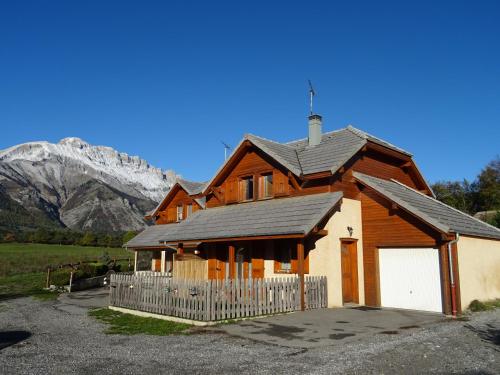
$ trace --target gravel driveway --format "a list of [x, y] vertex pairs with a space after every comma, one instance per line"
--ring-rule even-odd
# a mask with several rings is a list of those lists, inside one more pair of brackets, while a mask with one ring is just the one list
[[102, 334], [103, 326], [86, 315], [86, 308], [68, 308], [68, 301], [42, 302], [27, 298], [0, 302], [0, 374], [143, 374], [176, 373], [215, 373], [219, 374], [240, 373], [271, 373], [275, 374], [308, 373], [326, 374], [339, 373], [353, 374], [358, 373], [445, 373], [500, 374], [500, 310], [476, 314], [468, 321], [448, 321], [421, 328], [409, 329], [394, 335], [374, 334], [356, 342], [343, 343], [337, 339], [333, 345], [309, 349], [293, 348], [253, 341], [232, 336], [224, 332], [208, 332], [204, 330], [188, 335], [161, 337], [139, 335], [135, 336], [110, 335]]

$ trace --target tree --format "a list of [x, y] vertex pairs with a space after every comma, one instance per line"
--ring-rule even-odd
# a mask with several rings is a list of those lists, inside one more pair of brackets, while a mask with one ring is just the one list
[[83, 236], [80, 241], [80, 244], [83, 246], [95, 246], [97, 241], [96, 242], [96, 237], [93, 233], [89, 232], [86, 232]]
[[43, 227], [39, 228], [35, 231], [33, 239], [35, 243], [48, 243], [50, 239], [50, 235], [48, 231]]
[[437, 199], [448, 205], [449, 205], [467, 213], [472, 214], [477, 211], [477, 194], [474, 183], [469, 183], [466, 179], [461, 182], [455, 181], [443, 181], [435, 183], [432, 187]]
[[129, 241], [137, 235], [137, 232], [133, 231], [127, 231], [123, 236], [123, 244], [124, 244]]
[[477, 179], [478, 200], [479, 210], [480, 211], [500, 210], [500, 157], [498, 156], [493, 160], [482, 170]]

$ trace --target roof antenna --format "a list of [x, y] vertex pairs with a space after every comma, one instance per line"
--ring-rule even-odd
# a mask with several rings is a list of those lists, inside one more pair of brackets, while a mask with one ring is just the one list
[[315, 90], [314, 89], [310, 80], [308, 80], [309, 87], [310, 103], [310, 115], [314, 114], [313, 113], [313, 98], [316, 94]]
[[231, 148], [231, 146], [230, 146], [223, 141], [220, 142], [224, 145], [224, 152], [225, 160], [227, 160], [227, 154], [228, 150], [232, 149]]

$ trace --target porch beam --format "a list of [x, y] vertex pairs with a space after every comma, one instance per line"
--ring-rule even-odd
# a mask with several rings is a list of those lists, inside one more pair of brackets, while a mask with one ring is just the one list
[[305, 311], [305, 291], [304, 268], [304, 240], [300, 238], [297, 242], [297, 249], [298, 267], [298, 271], [300, 282], [300, 307], [301, 311]]
[[229, 252], [228, 256], [229, 266], [229, 277], [230, 279], [234, 279], [235, 277], [235, 249], [234, 245], [229, 245]]
[[[214, 239], [197, 239], [196, 242], [203, 243], [226, 242], [231, 241], [248, 241], [255, 240], [278, 239], [290, 239], [303, 238], [306, 236], [303, 234], [292, 234], [286, 235], [270, 235], [243, 237], [218, 238]], [[167, 245], [173, 242], [168, 242]], [[189, 241], [188, 239], [184, 241]]]

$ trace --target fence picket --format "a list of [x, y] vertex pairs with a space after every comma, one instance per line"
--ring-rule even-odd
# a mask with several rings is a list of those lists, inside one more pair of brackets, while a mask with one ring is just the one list
[[[255, 316], [274, 313], [295, 311], [300, 309], [300, 282], [298, 277], [288, 277], [261, 279], [209, 280], [205, 281], [193, 280], [179, 280], [164, 276], [158, 276], [145, 273], [129, 275], [125, 274], [112, 274], [110, 281], [110, 305], [120, 307], [202, 321], [212, 321]], [[307, 276], [305, 280], [306, 305], [307, 309], [323, 308], [328, 306], [327, 297], [327, 278], [323, 276]]]

